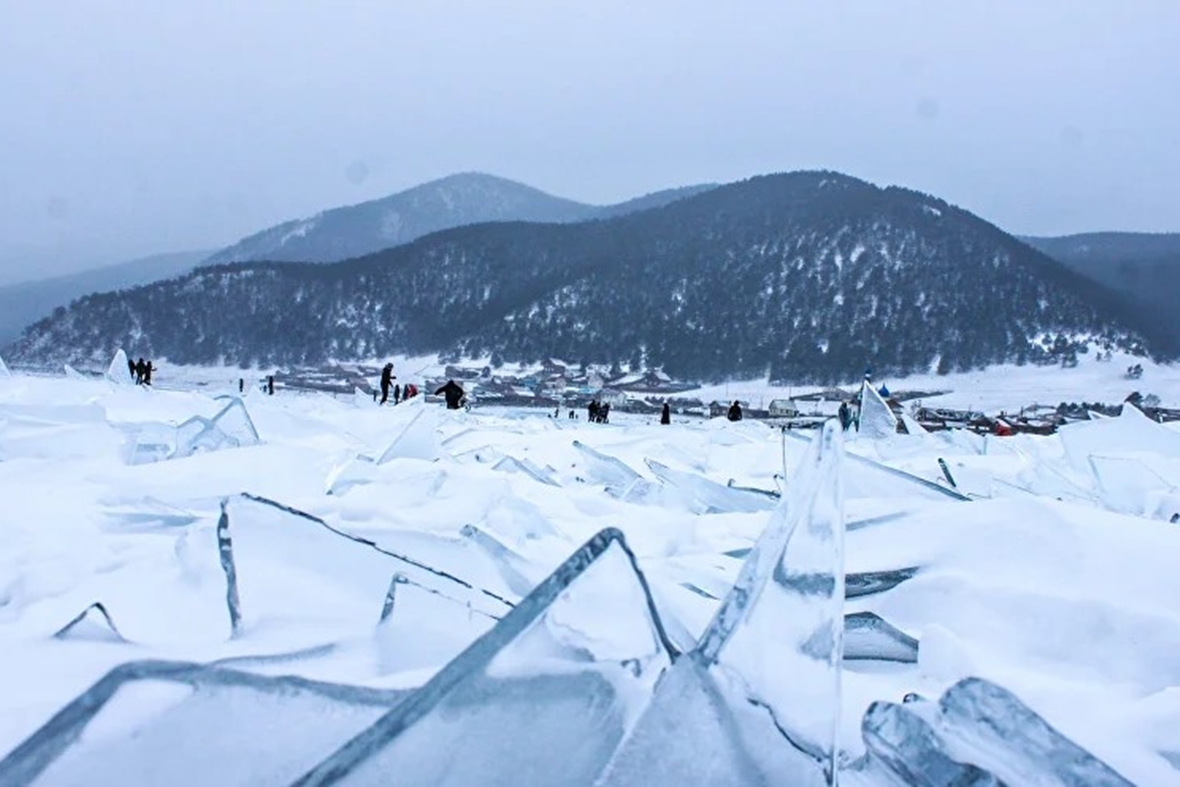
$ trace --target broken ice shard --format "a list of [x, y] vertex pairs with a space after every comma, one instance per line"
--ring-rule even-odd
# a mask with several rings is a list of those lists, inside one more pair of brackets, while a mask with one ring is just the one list
[[840, 488], [841, 432], [831, 421], [814, 438], [787, 493], [741, 569], [734, 587], [721, 605], [692, 656], [706, 666], [724, 694], [745, 699], [744, 706], [760, 709], [779, 734], [778, 745], [789, 750], [792, 771], [787, 781], [794, 784], [833, 784], [835, 779], [836, 739], [840, 707], [840, 673], [843, 651], [844, 571], [842, 501]]
[[1130, 787], [1131, 783], [1095, 756], [1064, 736], [1039, 715], [1006, 689], [979, 678], [966, 678], [948, 689], [940, 699], [937, 729], [957, 759], [973, 762], [991, 771], [1008, 784], [1035, 787]]
[[618, 530], [606, 530], [591, 539], [488, 632], [440, 671], [426, 685], [296, 782], [303, 785], [386, 784], [393, 774], [402, 785], [453, 785], [592, 784], [651, 696], [656, 681], [672, 661], [673, 650], [662, 627], [644, 579]]
[[384, 464], [398, 458], [416, 459], [434, 461], [439, 457], [439, 445], [436, 431], [437, 417], [433, 410], [429, 410], [422, 404], [412, 402], [394, 409], [409, 409], [414, 412], [402, 429], [377, 460], [377, 464]]
[[210, 451], [256, 445], [260, 444], [260, 438], [242, 400], [235, 397], [221, 397], [229, 401], [212, 419], [198, 416], [181, 423], [176, 430], [176, 449], [171, 458], [187, 457], [200, 451]]
[[993, 775], [975, 766], [956, 761], [947, 751], [944, 743], [927, 721], [908, 707], [885, 702], [876, 702], [869, 707], [862, 721], [862, 733], [866, 748], [866, 757], [855, 768], [869, 777], [868, 781], [889, 784], [897, 783], [890, 776], [915, 787], [999, 787], [1003, 784]]
[[505, 456], [493, 466], [493, 470], [510, 473], [520, 473], [526, 475], [534, 480], [546, 485], [557, 487], [561, 486], [553, 478], [550, 470], [538, 466], [529, 459], [519, 460], [511, 456]]
[[867, 382], [862, 385], [860, 412], [858, 422], [858, 431], [860, 435], [875, 439], [881, 439], [891, 437], [897, 434], [898, 421], [892, 410], [879, 393]]
[[626, 488], [643, 477], [625, 463], [617, 458], [600, 452], [575, 439], [572, 446], [581, 454], [580, 478], [589, 483], [604, 484], [610, 487]]
[[854, 598], [882, 593], [887, 591], [914, 577], [918, 572], [918, 567], [908, 567], [900, 569], [854, 573], [846, 575], [846, 598]]
[[699, 512], [750, 512], [767, 511], [775, 508], [776, 502], [773, 498], [759, 492], [749, 491], [720, 484], [697, 474], [676, 470], [648, 458], [645, 462], [651, 470], [662, 482], [678, 489], [692, 500]]
[[105, 374], [105, 378], [112, 383], [123, 385], [129, 385], [134, 381], [132, 373], [129, 367], [128, 358], [124, 350], [120, 348], [116, 352]]
[[98, 641], [123, 643], [127, 641], [121, 634], [102, 602], [96, 602], [89, 606], [53, 635], [56, 639]]
[[520, 597], [525, 597], [537, 583], [528, 577], [529, 569], [527, 561], [495, 538], [474, 525], [469, 524], [460, 529], [460, 534], [491, 560], [504, 582], [513, 593]]
[[918, 659], [919, 644], [918, 640], [904, 633], [874, 613], [870, 612], [861, 612], [844, 616], [844, 660], [866, 660], [889, 661], [904, 663], [916, 663]]
[[131, 787], [162, 785], [184, 787], [213, 784], [231, 787], [287, 784], [402, 699], [407, 692], [338, 686], [291, 677], [265, 677], [221, 668], [174, 662], [150, 661], [122, 664], [72, 701], [0, 762], [0, 785], [116, 784]]

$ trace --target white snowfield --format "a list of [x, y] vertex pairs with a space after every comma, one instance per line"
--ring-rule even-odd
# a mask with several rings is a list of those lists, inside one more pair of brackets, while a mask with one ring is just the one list
[[760, 423], [613, 416], [606, 426], [530, 410], [447, 411], [420, 399], [380, 408], [363, 396], [237, 394], [236, 380], [197, 391], [151, 390], [110, 380], [0, 375], [0, 778], [2, 784], [380, 784], [520, 784], [828, 784], [837, 770], [843, 784], [1180, 784], [1180, 523], [1180, 433], [1127, 407], [1120, 417], [1067, 426], [1056, 436], [981, 437], [959, 432], [876, 438], [827, 430], [785, 435]]

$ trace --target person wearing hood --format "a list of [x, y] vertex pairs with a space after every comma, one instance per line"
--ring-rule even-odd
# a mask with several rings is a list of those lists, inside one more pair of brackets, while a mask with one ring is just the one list
[[670, 407], [669, 403], [665, 402], [662, 409], [660, 420], [660, 425], [670, 425], [671, 421], [670, 414]]
[[736, 399], [729, 408], [727, 415], [728, 420], [734, 422], [741, 421], [743, 416], [741, 407], [739, 402]]

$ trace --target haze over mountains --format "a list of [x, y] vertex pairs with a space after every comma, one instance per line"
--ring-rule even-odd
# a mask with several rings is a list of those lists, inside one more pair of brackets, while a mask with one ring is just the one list
[[1180, 310], [1176, 295], [1180, 292], [1180, 233], [1151, 234], [1144, 233], [1099, 232], [1051, 238], [1035, 237], [1021, 239], [1080, 274], [1122, 294], [1142, 310], [1149, 321], [1159, 326], [1160, 330], [1180, 342]]
[[103, 267], [68, 275], [26, 282], [0, 287], [0, 345], [17, 339], [22, 329], [38, 319], [50, 314], [53, 310], [87, 294], [115, 290], [167, 279], [190, 271], [210, 254], [206, 251], [197, 251], [154, 255], [116, 265]]
[[[650, 209], [581, 223], [494, 223], [457, 227], [338, 265], [255, 262], [200, 269], [181, 278], [121, 293], [90, 296], [28, 330], [11, 354], [19, 361], [103, 362], [117, 346], [177, 363], [301, 364], [423, 351], [525, 362], [555, 355], [573, 361], [641, 364], [700, 379], [769, 373], [773, 379], [824, 382], [846, 379], [871, 364], [884, 374], [974, 368], [999, 361], [1065, 361], [1089, 342], [1168, 356], [1173, 347], [1117, 296], [971, 214], [916, 191], [875, 186], [840, 174], [808, 172], [754, 178], [672, 200], [657, 194]], [[309, 238], [338, 254], [348, 245], [330, 238], [389, 230], [370, 203], [356, 213], [356, 224], [320, 218], [267, 236], [253, 247], [290, 252]], [[575, 222], [579, 207], [492, 177], [479, 180], [519, 199], [492, 204], [503, 216], [505, 204], [545, 211], [552, 221]], [[473, 216], [458, 193], [441, 200], [456, 221]], [[427, 219], [399, 207], [397, 229], [426, 227]], [[607, 214], [592, 208], [589, 219]]]
[[520, 183], [483, 173], [462, 173], [435, 180], [380, 199], [325, 211], [309, 218], [289, 221], [254, 234], [208, 258], [208, 264], [248, 261], [282, 261], [333, 262], [365, 255], [406, 243], [430, 233], [468, 224], [499, 221], [526, 221], [546, 223], [565, 223], [612, 217], [659, 206], [714, 187], [714, 183], [661, 191], [611, 206], [594, 206], [554, 196]]

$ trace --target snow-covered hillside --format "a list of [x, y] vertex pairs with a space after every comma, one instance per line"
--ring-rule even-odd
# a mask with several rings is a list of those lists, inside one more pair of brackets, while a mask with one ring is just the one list
[[760, 423], [618, 417], [596, 425], [536, 410], [486, 409], [451, 412], [421, 399], [379, 408], [366, 396], [237, 394], [237, 384], [199, 386], [193, 369], [177, 390], [147, 390], [112, 380], [14, 375], [0, 381], [0, 654], [0, 784], [210, 784], [379, 783], [392, 772], [407, 784], [668, 784], [689, 773], [703, 783], [823, 783], [825, 762], [848, 784], [891, 785], [906, 768], [984, 783], [988, 772], [1010, 784], [1180, 784], [1180, 524], [1180, 432], [1127, 409], [1122, 417], [1067, 426], [1054, 437], [992, 438], [953, 432], [872, 440], [836, 432], [785, 435]]

